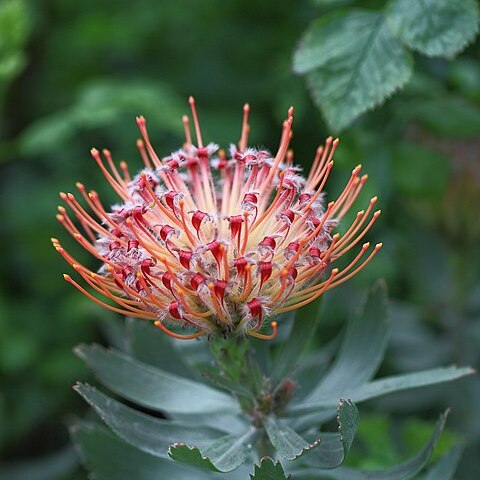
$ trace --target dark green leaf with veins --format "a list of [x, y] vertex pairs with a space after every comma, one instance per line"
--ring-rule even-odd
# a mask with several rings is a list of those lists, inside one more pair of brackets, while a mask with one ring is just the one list
[[311, 25], [304, 36], [294, 57], [294, 68], [297, 73], [306, 74], [313, 98], [322, 111], [330, 127], [336, 130], [343, 129], [364, 112], [380, 104], [409, 80], [413, 70], [413, 61], [409, 52], [393, 34], [382, 14], [366, 10], [353, 10], [343, 13], [324, 16]]
[[429, 56], [436, 56], [451, 57], [463, 50], [475, 37], [478, 31], [479, 19], [478, 1], [474, 0], [393, 0], [387, 9], [388, 23], [396, 35], [411, 48]]

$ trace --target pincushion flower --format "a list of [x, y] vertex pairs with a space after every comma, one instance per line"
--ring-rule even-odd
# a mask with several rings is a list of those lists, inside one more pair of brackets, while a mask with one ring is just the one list
[[271, 330], [265, 333], [269, 319], [307, 304], [355, 275], [366, 266], [381, 247], [364, 243], [352, 261], [341, 269], [333, 267], [337, 260], [359, 244], [381, 212], [373, 212], [377, 198], [372, 198], [366, 209], [360, 211], [342, 236], [333, 231], [357, 198], [368, 177], [360, 175], [361, 165], [355, 168], [337, 199], [325, 204], [323, 189], [333, 166], [333, 155], [339, 141], [328, 138], [323, 146], [318, 148], [310, 173], [305, 178], [293, 163], [293, 156], [289, 149], [293, 117], [292, 107], [284, 123], [279, 148], [274, 156], [265, 150], [248, 147], [249, 106], [245, 105], [240, 139], [237, 145], [231, 145], [228, 154], [212, 143], [204, 146], [194, 101], [191, 97], [190, 102], [196, 142], [192, 139], [189, 117], [184, 116], [185, 140], [183, 148], [164, 158], [158, 156], [149, 139], [144, 117], [136, 117], [142, 138], [136, 142], [145, 167], [135, 176], [131, 176], [126, 163], [115, 164], [109, 151], [92, 149], [91, 153], [103, 174], [120, 198], [120, 203], [107, 210], [95, 191], [88, 192], [83, 184], [77, 183], [81, 201], [71, 193], [59, 194], [67, 207], [59, 207], [58, 220], [79, 243], [103, 264], [98, 272], [90, 271], [65, 250], [57, 239], [52, 239], [54, 246], [83, 279], [83, 286], [67, 274], [63, 277], [87, 297], [106, 308], [126, 315], [154, 321], [156, 326], [175, 338], [191, 339], [207, 334], [231, 335], [246, 334], [265, 339], [273, 338], [277, 331], [277, 322], [270, 320]]

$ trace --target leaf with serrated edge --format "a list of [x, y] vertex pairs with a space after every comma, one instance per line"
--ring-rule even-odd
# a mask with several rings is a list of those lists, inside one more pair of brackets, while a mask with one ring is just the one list
[[174, 413], [239, 413], [239, 406], [233, 397], [200, 383], [171, 374], [154, 367], [135, 360], [127, 355], [95, 345], [91, 346], [81, 345], [75, 349], [75, 353], [92, 369], [100, 381], [111, 390], [123, 397], [147, 408]]
[[314, 101], [321, 109], [330, 127], [335, 130], [342, 130], [361, 114], [383, 102], [410, 79], [413, 69], [413, 60], [410, 53], [392, 33], [382, 14], [366, 10], [350, 10], [346, 12], [323, 16], [311, 25], [304, 36], [294, 58], [294, 68], [297, 73], [307, 74], [307, 79]]
[[175, 444], [171, 445], [168, 451], [168, 456], [174, 461], [210, 470], [216, 472], [220, 472], [220, 470], [215, 467], [208, 457], [204, 456], [197, 447], [193, 446], [189, 446], [180, 442]]
[[345, 336], [335, 361], [315, 389], [306, 396], [305, 403], [315, 398], [327, 396], [331, 398], [338, 395], [335, 401], [335, 406], [340, 398], [351, 398], [347, 395], [339, 394], [347, 385], [350, 389], [371, 379], [378, 369], [383, 359], [387, 343], [389, 327], [388, 322], [388, 298], [386, 286], [384, 281], [378, 281], [368, 292], [363, 307], [359, 312], [352, 316], [349, 322]]
[[324, 433], [320, 434], [318, 447], [305, 459], [305, 463], [310, 466], [323, 469], [329, 469], [336, 468], [343, 463], [350, 449], [358, 427], [359, 417], [358, 409], [350, 400], [345, 401], [341, 400], [337, 409], [338, 433]]
[[167, 458], [167, 450], [171, 444], [180, 441], [195, 443], [204, 446], [222, 436], [222, 432], [215, 429], [201, 426], [194, 426], [164, 419], [156, 418], [128, 407], [104, 394], [93, 387], [83, 384], [77, 384], [75, 390], [92, 406], [103, 421], [121, 438], [144, 452], [157, 456]]
[[395, 34], [408, 46], [428, 56], [436, 56], [451, 57], [462, 51], [475, 37], [478, 32], [479, 20], [479, 9], [477, 0], [463, 0], [459, 1], [445, 0], [394, 0], [389, 5], [386, 12], [387, 16], [387, 22]]
[[283, 459], [292, 461], [300, 457], [317, 446], [317, 442], [310, 444], [301, 437], [293, 430], [277, 418], [271, 417], [267, 417], [264, 421], [264, 426], [267, 434], [279, 457]]
[[218, 472], [229, 472], [235, 469], [245, 462], [249, 451], [250, 442], [256, 431], [255, 427], [251, 427], [240, 436], [234, 435], [227, 435], [216, 440], [201, 450], [196, 446], [190, 446], [183, 443], [178, 443], [171, 445], [168, 451], [168, 456], [175, 461], [204, 468]]
[[[366, 383], [350, 390], [347, 385], [344, 391], [340, 393], [341, 397], [348, 398], [357, 403], [391, 393], [404, 390], [422, 387], [455, 380], [465, 376], [474, 374], [476, 371], [469, 367], [460, 367], [452, 366], [450, 367], [433, 369], [412, 373], [387, 377]], [[311, 398], [310, 400], [292, 405], [288, 410], [288, 414], [302, 415], [315, 412], [321, 410], [325, 411], [335, 406], [337, 401], [335, 397], [324, 396], [316, 399]]]
[[371, 471], [361, 470], [357, 470], [349, 468], [341, 467], [331, 470], [323, 470], [316, 468], [307, 468], [295, 470], [292, 474], [296, 480], [311, 480], [316, 479], [329, 480], [409, 480], [419, 473], [429, 460], [442, 431], [444, 427], [448, 411], [442, 415], [430, 439], [423, 449], [418, 454], [406, 461], [398, 465], [388, 469]]
[[357, 431], [359, 420], [359, 413], [357, 408], [351, 400], [340, 400], [340, 402], [337, 411], [337, 418], [339, 429], [340, 439], [344, 449], [344, 456], [346, 456], [350, 449]]
[[281, 464], [278, 460], [276, 463], [269, 457], [263, 457], [260, 462], [260, 465], [254, 465], [254, 474], [249, 476], [251, 480], [287, 480], [292, 479], [290, 475], [286, 476]]

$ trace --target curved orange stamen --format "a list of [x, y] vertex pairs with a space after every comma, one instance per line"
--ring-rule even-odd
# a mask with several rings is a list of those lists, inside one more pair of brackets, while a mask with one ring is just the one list
[[174, 338], [184, 340], [188, 340], [198, 338], [208, 333], [207, 331], [201, 331], [191, 334], [181, 335], [183, 334], [178, 334], [168, 329], [161, 321], [158, 320], [154, 322], [154, 325], [159, 328], [165, 333]]

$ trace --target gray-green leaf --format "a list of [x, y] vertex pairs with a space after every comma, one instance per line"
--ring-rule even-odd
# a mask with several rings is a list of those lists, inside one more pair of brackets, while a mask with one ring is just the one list
[[413, 69], [413, 61], [409, 52], [392, 33], [382, 14], [364, 10], [354, 10], [347, 13], [328, 15], [314, 22], [304, 36], [294, 57], [294, 68], [297, 73], [306, 74], [315, 101], [322, 110], [327, 121], [333, 130], [341, 130], [347, 126], [362, 113], [380, 104], [409, 80]]
[[441, 459], [430, 468], [424, 478], [424, 480], [453, 480], [465, 446], [461, 444], [453, 447], [445, 454], [441, 458]]
[[[475, 370], [469, 367], [461, 367], [452, 366], [448, 367], [432, 369], [424, 371], [392, 376], [369, 382], [350, 390], [346, 385], [344, 391], [340, 393], [340, 397], [352, 399], [356, 403], [398, 391], [422, 387], [455, 380], [475, 373]], [[290, 414], [300, 415], [312, 413], [333, 407], [337, 401], [335, 397], [324, 396], [315, 400], [311, 398], [307, 401], [302, 402], [292, 406], [288, 411]], [[320, 417], [325, 412], [319, 412]]]
[[396, 35], [409, 47], [429, 56], [439, 56], [450, 57], [460, 52], [474, 39], [478, 31], [479, 17], [478, 4], [476, 0], [463, 0], [459, 1], [445, 0], [394, 0], [387, 10], [388, 23]]
[[185, 425], [178, 422], [157, 418], [137, 411], [113, 399], [88, 385], [78, 384], [75, 389], [95, 410], [102, 420], [118, 435], [124, 440], [143, 451], [156, 456], [167, 458], [167, 452], [170, 445], [176, 442], [190, 442], [205, 446], [221, 436], [222, 432], [209, 427]]
[[94, 473], [95, 480], [159, 480], [159, 477], [178, 480], [208, 480], [212, 478], [208, 473], [192, 469], [186, 466], [176, 464], [167, 459], [164, 459], [150, 455], [124, 442], [99, 425], [81, 422], [71, 427], [71, 435], [78, 448], [82, 460], [86, 467]]
[[305, 461], [308, 465], [323, 469], [329, 469], [336, 468], [343, 463], [350, 449], [358, 427], [359, 419], [358, 409], [350, 400], [345, 401], [340, 401], [337, 411], [338, 429], [338, 433], [324, 433], [320, 435], [319, 445]]
[[216, 413], [220, 412], [235, 413], [239, 412], [239, 406], [233, 397], [197, 382], [174, 375], [135, 360], [128, 356], [112, 350], [108, 350], [98, 345], [89, 346], [81, 345], [74, 350], [94, 372], [101, 382], [111, 390], [127, 399], [146, 407], [171, 413]]
[[[307, 397], [305, 401], [328, 395], [330, 399], [338, 393], [362, 384], [371, 379], [379, 367], [384, 355], [388, 338], [388, 298], [386, 286], [383, 281], [378, 281], [368, 293], [362, 309], [352, 317], [349, 322], [346, 334], [334, 363], [318, 385]], [[340, 398], [350, 398], [349, 395], [338, 395], [335, 401], [335, 406]]]
[[391, 468], [384, 470], [374, 470], [370, 471], [362, 470], [358, 470], [342, 467], [331, 470], [322, 470], [310, 468], [293, 472], [296, 479], [301, 480], [326, 479], [337, 480], [409, 480], [419, 473], [429, 460], [442, 431], [444, 427], [448, 411], [441, 416], [429, 441], [421, 451], [416, 455], [403, 463]]
[[272, 417], [267, 417], [264, 422], [264, 426], [267, 434], [279, 457], [283, 459], [292, 461], [298, 458], [317, 446], [317, 442], [311, 444], [298, 435], [294, 430], [289, 427], [279, 419]]
[[169, 457], [176, 461], [218, 472], [229, 472], [235, 469], [245, 462], [250, 448], [251, 448], [250, 442], [255, 433], [255, 427], [250, 427], [242, 436], [232, 435], [227, 435], [216, 440], [200, 450], [197, 446], [190, 446], [183, 443], [178, 443], [171, 445], [168, 451]]
[[277, 359], [271, 375], [272, 382], [276, 386], [286, 377], [290, 375], [297, 366], [298, 361], [309, 345], [309, 341], [314, 335], [315, 330], [320, 318], [320, 312], [321, 302], [317, 301], [307, 305], [300, 309], [296, 313], [292, 330], [289, 337], [285, 342]]

